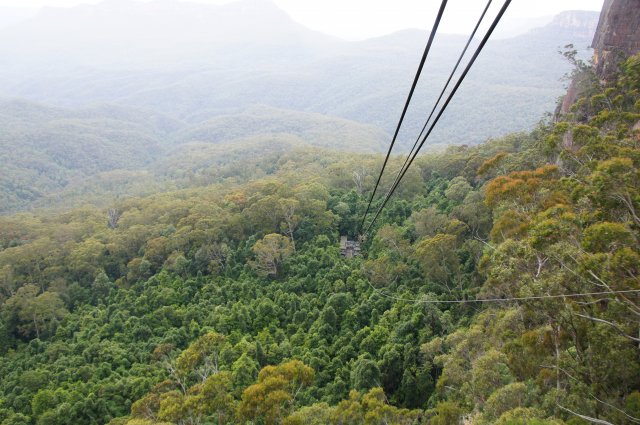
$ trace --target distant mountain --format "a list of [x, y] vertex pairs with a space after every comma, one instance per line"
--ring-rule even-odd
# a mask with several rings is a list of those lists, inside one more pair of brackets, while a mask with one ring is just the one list
[[574, 10], [563, 12], [555, 16], [551, 22], [544, 27], [530, 30], [534, 33], [544, 33], [548, 36], [551, 34], [561, 35], [566, 38], [574, 38], [577, 40], [592, 39], [596, 31], [599, 17], [599, 12]]
[[218, 116], [183, 130], [175, 135], [175, 140], [179, 142], [204, 142], [217, 144], [232, 142], [259, 136], [287, 135], [299, 138], [300, 142], [314, 146], [350, 151], [373, 152], [378, 152], [384, 149], [389, 135], [374, 126], [357, 123], [343, 119], [324, 116], [316, 113], [306, 113], [283, 110], [266, 107], [254, 107], [239, 114]]
[[103, 69], [129, 69], [133, 67], [149, 68], [162, 65], [214, 63], [222, 50], [228, 57], [235, 54], [234, 50], [251, 49], [261, 59], [270, 58], [273, 48], [300, 54], [319, 48], [332, 41], [331, 37], [309, 30], [297, 23], [269, 0], [240, 0], [224, 5], [209, 5], [168, 0], [145, 2], [129, 0], [107, 0], [95, 5], [81, 5], [70, 8], [45, 7], [33, 18], [0, 32], [0, 50], [18, 60], [34, 65], [96, 67]]
[[[67, 9], [46, 9], [29, 21], [0, 32], [0, 94], [23, 97], [54, 104], [75, 107], [104, 102], [157, 111], [194, 124], [242, 111], [254, 105], [266, 105], [275, 108], [319, 113], [377, 126], [388, 133], [393, 131], [427, 37], [425, 32], [411, 30], [361, 42], [347, 42], [309, 30], [294, 21], [269, 0], [241, 0], [221, 6], [196, 4], [166, 0], [143, 3], [130, 0], [109, 0], [97, 5], [85, 5]], [[557, 17], [548, 25], [517, 37], [491, 41], [433, 135], [433, 144], [471, 144], [534, 125], [545, 113], [554, 110], [556, 98], [563, 94], [562, 77], [570, 67], [556, 51], [570, 42], [583, 51], [590, 43], [598, 15], [594, 12], [568, 12]], [[438, 34], [401, 139], [404, 147], [412, 141], [465, 41], [463, 36]]]

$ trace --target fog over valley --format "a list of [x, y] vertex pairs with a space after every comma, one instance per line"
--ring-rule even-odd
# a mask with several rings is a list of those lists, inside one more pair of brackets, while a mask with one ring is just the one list
[[[25, 174], [12, 183], [31, 193], [22, 201], [5, 202], [5, 211], [65, 187], [74, 177], [121, 168], [146, 167], [169, 152], [175, 156], [185, 142], [232, 143], [251, 135], [300, 136], [302, 122], [333, 123], [300, 143], [358, 152], [386, 150], [382, 140], [393, 132], [413, 71], [428, 34], [415, 29], [358, 42], [346, 41], [310, 30], [294, 21], [269, 0], [240, 0], [220, 6], [166, 0], [141, 3], [131, 0], [108, 0], [101, 3], [64, 8], [44, 8], [34, 16], [0, 29], [0, 119], [9, 124], [4, 134], [9, 146], [16, 145], [0, 158], [5, 167], [19, 167]], [[546, 25], [520, 36], [491, 42], [438, 126], [427, 148], [459, 144], [471, 145], [515, 131], [531, 128], [552, 109], [567, 83], [562, 79], [571, 67], [557, 51], [570, 42], [586, 53], [597, 23], [597, 12], [564, 12]], [[415, 107], [410, 110], [400, 140], [399, 150], [408, 149], [467, 37], [439, 33], [416, 95]], [[39, 167], [53, 167], [63, 176], [46, 183]], [[35, 141], [56, 154], [24, 154]], [[160, 133], [148, 117], [158, 117], [164, 124]], [[24, 158], [33, 156], [41, 159], [24, 164]], [[130, 157], [133, 151], [135, 160], [121, 161], [121, 156]], [[36, 118], [44, 125], [31, 125]]]

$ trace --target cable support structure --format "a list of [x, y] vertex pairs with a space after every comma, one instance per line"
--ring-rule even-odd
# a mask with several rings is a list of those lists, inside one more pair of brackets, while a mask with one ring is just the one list
[[408, 162], [416, 148], [435, 112], [460, 65], [482, 22], [491, 5], [493, 0], [488, 0], [487, 4], [484, 9], [458, 58], [456, 63], [447, 80], [423, 126], [411, 149], [397, 175], [393, 185], [397, 182], [402, 170], [406, 167]]
[[360, 231], [363, 227], [367, 216], [370, 210], [371, 205], [380, 183], [382, 177], [398, 135], [414, 93], [416, 87], [419, 80], [425, 63], [428, 56], [447, 4], [447, 0], [442, 0], [438, 13], [435, 20], [419, 65], [401, 115], [387, 153], [381, 170], [376, 182], [374, 189], [370, 197], [367, 207], [360, 225]]
[[468, 63], [455, 85], [424, 136], [417, 149], [401, 173], [387, 193], [382, 204], [371, 222], [363, 234], [368, 234], [372, 228], [380, 214], [404, 177], [407, 171], [417, 156], [453, 98], [475, 62], [485, 46], [487, 42], [508, 8], [512, 0], [505, 0], [503, 5]]

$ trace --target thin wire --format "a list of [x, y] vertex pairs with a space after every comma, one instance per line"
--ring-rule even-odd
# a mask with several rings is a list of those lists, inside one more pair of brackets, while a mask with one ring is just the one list
[[455, 304], [478, 303], [504, 302], [523, 301], [527, 301], [547, 299], [558, 299], [584, 297], [589, 296], [618, 294], [635, 293], [640, 293], [640, 289], [634, 290], [605, 291], [601, 292], [577, 293], [557, 295], [547, 295], [520, 297], [498, 298], [488, 298], [461, 300], [432, 300], [405, 298], [393, 296], [385, 293], [376, 288], [367, 280], [368, 285], [378, 294], [384, 297], [398, 301], [402, 301], [429, 304]]
[[[625, 415], [628, 419], [635, 423], [640, 424], [640, 419], [632, 416], [627, 413], [623, 410], [611, 404], [601, 400], [592, 393], [593, 392], [588, 391], [588, 394], [593, 398], [600, 403]], [[546, 369], [557, 369], [561, 371], [568, 377], [576, 382], [580, 383], [581, 381], [573, 376], [568, 372], [564, 369], [557, 366], [550, 366], [540, 365], [541, 368]], [[603, 385], [605, 390], [609, 390], [612, 388]], [[609, 393], [604, 394], [609, 396]]]
[[490, 27], [485, 34], [480, 44], [453, 88], [422, 141], [408, 163], [387, 193], [382, 205], [378, 210], [374, 218], [367, 228], [366, 233], [368, 233], [391, 197], [397, 188], [408, 169], [415, 159], [437, 123], [446, 109], [471, 68], [497, 25], [510, 4], [512, 0], [506, 0]]
[[409, 93], [391, 143], [373, 191], [370, 198], [359, 229], [362, 229], [371, 206], [371, 204], [379, 186], [383, 174], [391, 154], [394, 145], [398, 135], [419, 79], [438, 28], [446, 6], [447, 4], [447, 0], [442, 0], [442, 1], [426, 46]]
[[[555, 299], [574, 298], [591, 296], [636, 293], [640, 293], [640, 289], [628, 290], [613, 290], [596, 292], [578, 293], [567, 294], [547, 295], [520, 297], [498, 298], [489, 298], [458, 300], [433, 300], [397, 297], [383, 292], [371, 284], [368, 279], [364, 279], [369, 287], [376, 293], [381, 296], [398, 301], [402, 301], [418, 303], [433, 304], [452, 304], [483, 303], [500, 302], [527, 301], [547, 299]], [[556, 259], [562, 267], [567, 269], [575, 274], [574, 271]]]
[[468, 39], [465, 46], [460, 55], [443, 88], [441, 92], [421, 130], [403, 164], [399, 171], [393, 184], [397, 182], [402, 171], [406, 167], [409, 160], [425, 131], [439, 104], [442, 99], [462, 60], [475, 36], [475, 35], [492, 3], [493, 0], [488, 0], [487, 4]]
[[369, 232], [382, 211], [400, 183], [409, 168], [417, 156], [420, 150], [428, 138], [454, 96], [485, 45], [510, 4], [512, 0], [505, 0], [505, 2], [472, 57], [464, 70], [455, 85], [421, 142], [416, 151], [396, 182], [388, 192], [382, 205], [378, 210], [374, 218], [369, 225], [365, 233]]

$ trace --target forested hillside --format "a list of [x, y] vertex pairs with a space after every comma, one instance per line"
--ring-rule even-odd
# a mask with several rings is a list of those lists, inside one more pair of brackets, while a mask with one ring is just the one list
[[[0, 216], [0, 424], [317, 424], [501, 424], [633, 424], [640, 418], [639, 297], [640, 119], [640, 56], [629, 58], [618, 77], [602, 84], [587, 67], [580, 68], [580, 98], [569, 114], [526, 133], [515, 134], [473, 147], [456, 147], [418, 159], [363, 247], [363, 255], [349, 260], [340, 256], [339, 235], [354, 237], [382, 158], [377, 155], [349, 154], [302, 146], [291, 149], [283, 144], [267, 161], [257, 143], [253, 169], [241, 154], [216, 164], [216, 153], [192, 144], [183, 161], [197, 155], [202, 165], [179, 178], [198, 180], [202, 185], [113, 201], [104, 207], [87, 206], [62, 213], [42, 212]], [[391, 167], [396, 170], [403, 158], [393, 158]], [[213, 175], [208, 166], [229, 172]]]
[[83, 109], [58, 108], [20, 100], [0, 101], [0, 143], [3, 147], [0, 153], [0, 214], [35, 207], [66, 207], [85, 202], [104, 204], [121, 196], [150, 194], [162, 189], [199, 186], [220, 181], [227, 177], [246, 178], [247, 168], [239, 167], [241, 157], [251, 165], [277, 155], [284, 147], [309, 146], [326, 147], [348, 152], [374, 152], [382, 150], [387, 134], [373, 126], [317, 114], [258, 107], [234, 114], [221, 116], [192, 125], [152, 111], [107, 105]]

